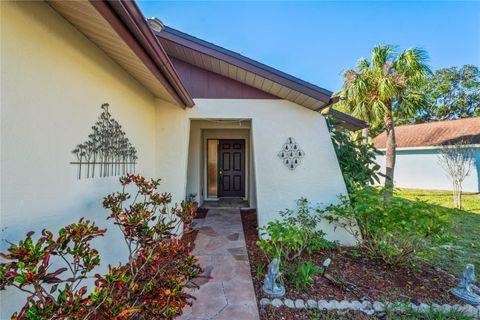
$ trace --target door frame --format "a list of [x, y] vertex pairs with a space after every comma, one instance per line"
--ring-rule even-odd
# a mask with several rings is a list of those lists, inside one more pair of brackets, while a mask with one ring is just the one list
[[[245, 196], [242, 198], [249, 201], [250, 185], [250, 180], [251, 166], [251, 153], [250, 146], [251, 128], [234, 129], [226, 128], [217, 129], [213, 128], [209, 128], [207, 129], [202, 129], [202, 149], [201, 151], [203, 154], [201, 158], [202, 165], [201, 166], [203, 172], [201, 174], [201, 191], [203, 200], [207, 200], [212, 201], [219, 200], [218, 193], [216, 197], [208, 196], [208, 172], [207, 168], [208, 164], [208, 154], [207, 150], [208, 144], [208, 140], [220, 140], [224, 139], [229, 140], [245, 140]], [[229, 135], [225, 135], [225, 131], [229, 131]], [[240, 135], [239, 131], [243, 131]]]
[[[246, 139], [218, 139], [219, 142], [217, 146], [217, 198], [245, 198], [247, 190], [246, 185], [247, 182], [246, 177], [246, 165], [247, 167], [246, 158]], [[223, 184], [222, 177], [220, 173], [221, 170], [219, 166], [222, 162], [221, 157], [221, 141], [241, 141], [243, 146], [243, 160], [243, 167], [242, 174], [243, 190], [240, 191], [241, 192], [243, 191], [243, 196], [237, 196], [239, 197], [231, 196], [220, 196], [221, 185]], [[233, 162], [230, 163], [233, 165]]]

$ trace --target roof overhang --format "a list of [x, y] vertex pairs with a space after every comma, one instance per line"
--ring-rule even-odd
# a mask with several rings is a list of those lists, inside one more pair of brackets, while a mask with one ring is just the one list
[[355, 131], [369, 127], [368, 123], [352, 116], [339, 111], [332, 108], [329, 108], [327, 113], [326, 114], [331, 116], [334, 118], [334, 122], [342, 127], [352, 131]]
[[[448, 144], [446, 145], [427, 146], [409, 147], [398, 147], [397, 146], [396, 151], [408, 151], [427, 150], [439, 150], [443, 149], [448, 146]], [[480, 144], [464, 144], [466, 145], [461, 145], [462, 148], [475, 149], [480, 149]], [[386, 148], [378, 148], [377, 150], [382, 152], [386, 152]]]
[[285, 99], [315, 111], [321, 110], [329, 103], [332, 92], [314, 85], [231, 51], [169, 27], [165, 26], [162, 31], [154, 31], [169, 56], [232, 79], [261, 90], [283, 99]]
[[134, 1], [67, 1], [53, 0], [47, 2], [60, 14], [122, 67], [156, 97], [183, 107], [190, 107], [194, 105], [193, 101], [184, 87], [170, 60], [148, 25]]
[[[447, 120], [395, 126], [396, 150], [415, 150], [411, 148], [435, 148], [447, 145], [455, 145], [474, 146], [480, 144], [480, 117], [467, 118]], [[373, 139], [374, 146], [380, 150], [385, 148], [387, 139], [386, 131], [385, 130]]]
[[[109, 1], [81, 0], [73, 1], [47, 0], [50, 5], [81, 32], [128, 72], [138, 81], [158, 98], [171, 102], [183, 107], [192, 107], [195, 103], [184, 86], [171, 61], [169, 56], [240, 82], [315, 111], [321, 111], [335, 102], [331, 92], [234, 52], [168, 27], [163, 26], [160, 21], [147, 22], [134, 1], [115, 0]], [[350, 130], [356, 130], [367, 127], [366, 123], [353, 117], [331, 109], [329, 113], [342, 126]]]

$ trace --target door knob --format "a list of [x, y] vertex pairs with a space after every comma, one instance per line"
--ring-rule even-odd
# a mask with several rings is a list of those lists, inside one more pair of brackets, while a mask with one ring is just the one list
[[223, 173], [223, 171], [219, 171], [219, 174], [222, 175]]

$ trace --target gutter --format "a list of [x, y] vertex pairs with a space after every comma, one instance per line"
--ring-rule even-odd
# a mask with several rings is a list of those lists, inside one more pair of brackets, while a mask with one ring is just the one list
[[106, 17], [107, 11], [114, 13], [115, 15], [128, 30], [135, 40], [141, 47], [152, 62], [158, 69], [164, 77], [167, 82], [166, 88], [182, 107], [193, 107], [194, 103], [167, 55], [165, 51], [153, 33], [140, 10], [134, 1], [126, 1], [122, 0], [110, 1], [100, 1], [90, 0], [90, 3], [112, 24], [111, 17]]
[[350, 124], [353, 127], [357, 128], [356, 130], [362, 129], [369, 128], [369, 124], [366, 122], [357, 118], [347, 114], [334, 109], [330, 108], [326, 114], [330, 115], [337, 120], [346, 123]]
[[315, 111], [320, 111], [336, 103], [340, 100], [339, 97], [331, 97], [328, 102], [324, 105], [316, 109]]

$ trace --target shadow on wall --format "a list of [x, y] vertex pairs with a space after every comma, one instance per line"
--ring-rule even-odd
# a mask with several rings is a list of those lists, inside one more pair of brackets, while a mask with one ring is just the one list
[[444, 145], [449, 145], [461, 143], [462, 144], [469, 144], [471, 145], [480, 144], [480, 135], [464, 135], [456, 138], [444, 141], [443, 142]]
[[474, 161], [473, 170], [476, 170], [477, 180], [479, 193], [480, 191], [480, 148], [475, 148], [474, 153]]
[[[53, 205], [46, 209], [39, 208], [31, 212], [27, 220], [13, 220], [2, 223], [0, 248], [4, 252], [9, 246], [6, 241], [13, 242], [23, 239], [26, 233], [30, 231], [34, 231], [38, 236], [44, 228], [56, 233], [62, 227], [78, 221], [81, 217], [93, 221], [101, 228], [107, 228], [107, 233], [103, 238], [99, 238], [95, 244], [98, 248], [102, 257], [106, 264], [111, 263], [115, 264], [128, 257], [127, 251], [124, 246], [122, 234], [110, 220], [107, 221], [108, 211], [103, 208], [103, 198], [109, 194], [120, 191], [122, 187], [119, 182], [119, 177], [114, 177], [91, 180], [84, 180], [77, 182], [84, 184], [82, 188], [77, 189], [78, 194], [72, 195], [58, 195], [64, 200], [59, 200], [58, 205]], [[107, 265], [104, 270], [108, 270]]]
[[[447, 140], [443, 142], [444, 145], [448, 145], [459, 144], [480, 145], [480, 135], [466, 135], [458, 137], [453, 139]], [[473, 153], [474, 163], [472, 168], [469, 174], [475, 174], [477, 178], [477, 190], [480, 190], [480, 148], [478, 147], [473, 148]]]
[[[98, 227], [107, 229], [105, 236], [92, 241], [92, 246], [98, 250], [101, 258], [101, 265], [93, 270], [91, 274], [98, 273], [102, 274], [108, 272], [108, 264], [115, 265], [126, 262], [128, 257], [128, 252], [123, 240], [121, 232], [110, 220], [106, 220], [108, 212], [103, 207], [103, 197], [110, 193], [122, 190], [118, 180], [119, 176], [101, 179], [78, 181], [84, 185], [81, 191], [71, 197], [60, 195], [56, 206], [51, 206], [47, 209], [39, 208], [31, 212], [27, 219], [20, 219], [6, 222], [2, 221], [1, 239], [0, 248], [2, 252], [6, 252], [10, 242], [15, 243], [24, 238], [27, 232], [34, 231], [34, 242], [40, 236], [43, 229], [47, 229], [58, 235], [59, 229], [69, 224], [76, 222], [82, 217], [94, 222]], [[25, 302], [24, 295], [15, 288], [10, 288], [0, 292], [0, 319], [9, 319], [12, 313], [19, 310]], [[83, 282], [89, 286], [93, 285], [93, 279]]]

